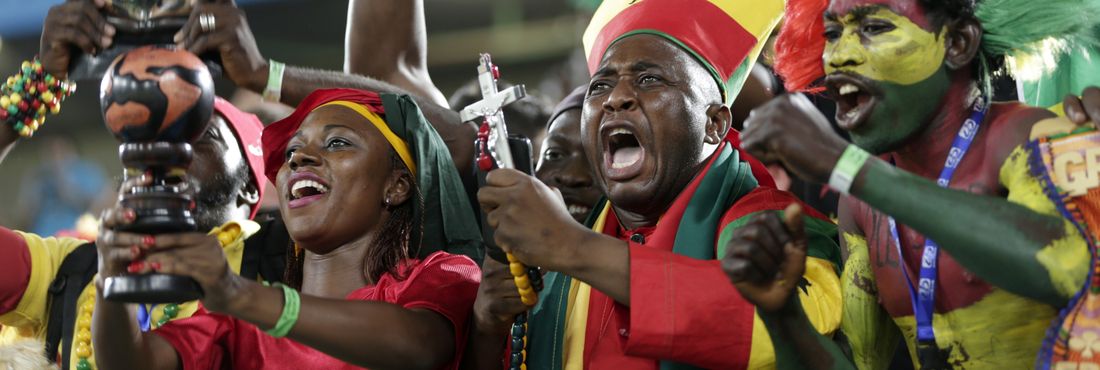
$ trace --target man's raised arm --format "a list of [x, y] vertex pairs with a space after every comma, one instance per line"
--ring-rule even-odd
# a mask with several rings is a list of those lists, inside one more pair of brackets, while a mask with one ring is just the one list
[[[336, 71], [327, 71], [287, 65], [281, 79], [271, 76], [271, 61], [261, 54], [249, 27], [243, 11], [229, 1], [221, 0], [214, 3], [201, 3], [194, 7], [191, 18], [175, 38], [179, 45], [196, 54], [215, 52], [220, 55], [226, 76], [238, 86], [261, 94], [270, 88], [280, 86], [271, 90], [278, 94], [280, 102], [294, 107], [313, 90], [327, 88], [348, 88], [372, 91], [382, 93], [407, 94], [412, 96], [426, 117], [447, 144], [460, 174], [472, 173], [473, 143], [477, 131], [473, 126], [462, 123], [457, 113], [445, 107], [391, 84], [367, 77]], [[203, 31], [198, 22], [198, 14], [209, 14], [215, 17], [215, 26], [213, 30]]]
[[427, 66], [427, 39], [423, 0], [349, 0], [345, 47], [344, 71], [374, 78], [384, 81], [443, 107], [448, 107], [447, 100], [431, 79]]

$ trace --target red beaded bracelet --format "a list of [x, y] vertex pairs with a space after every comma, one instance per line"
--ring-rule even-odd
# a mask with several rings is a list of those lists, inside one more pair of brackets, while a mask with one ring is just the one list
[[36, 56], [32, 61], [24, 61], [21, 66], [20, 72], [8, 78], [6, 83], [0, 86], [0, 122], [6, 122], [18, 133], [24, 137], [31, 137], [40, 127], [44, 122], [47, 111], [55, 115], [59, 112], [61, 102], [75, 91], [76, 87], [75, 83], [55, 78], [44, 71], [41, 63]]

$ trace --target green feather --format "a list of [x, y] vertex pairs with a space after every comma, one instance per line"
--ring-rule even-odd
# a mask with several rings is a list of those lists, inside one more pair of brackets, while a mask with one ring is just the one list
[[1019, 78], [1036, 79], [1055, 68], [1059, 56], [1078, 48], [1094, 48], [1100, 46], [1100, 0], [983, 0], [978, 3], [975, 13], [983, 28], [982, 50], [984, 57], [992, 59], [1002, 56], [1008, 61], [1010, 72]]

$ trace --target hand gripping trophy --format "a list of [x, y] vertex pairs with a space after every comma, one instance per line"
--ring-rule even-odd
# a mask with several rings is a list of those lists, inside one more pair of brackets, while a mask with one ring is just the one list
[[[173, 37], [187, 22], [193, 7], [199, 0], [105, 0], [106, 3], [102, 10], [108, 23], [117, 29], [110, 47], [94, 55], [80, 53], [76, 54], [68, 77], [75, 80], [94, 80], [103, 76], [108, 66], [121, 55], [132, 49], [147, 45], [173, 45]], [[199, 20], [202, 27], [213, 27], [213, 16], [205, 15]], [[207, 67], [212, 67], [217, 75], [219, 66], [210, 62]]]

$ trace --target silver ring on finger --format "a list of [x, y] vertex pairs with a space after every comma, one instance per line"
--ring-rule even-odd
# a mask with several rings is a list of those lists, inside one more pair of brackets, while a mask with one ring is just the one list
[[214, 15], [210, 13], [203, 13], [199, 15], [199, 24], [201, 29], [204, 33], [208, 33], [214, 31], [216, 26], [216, 19]]

